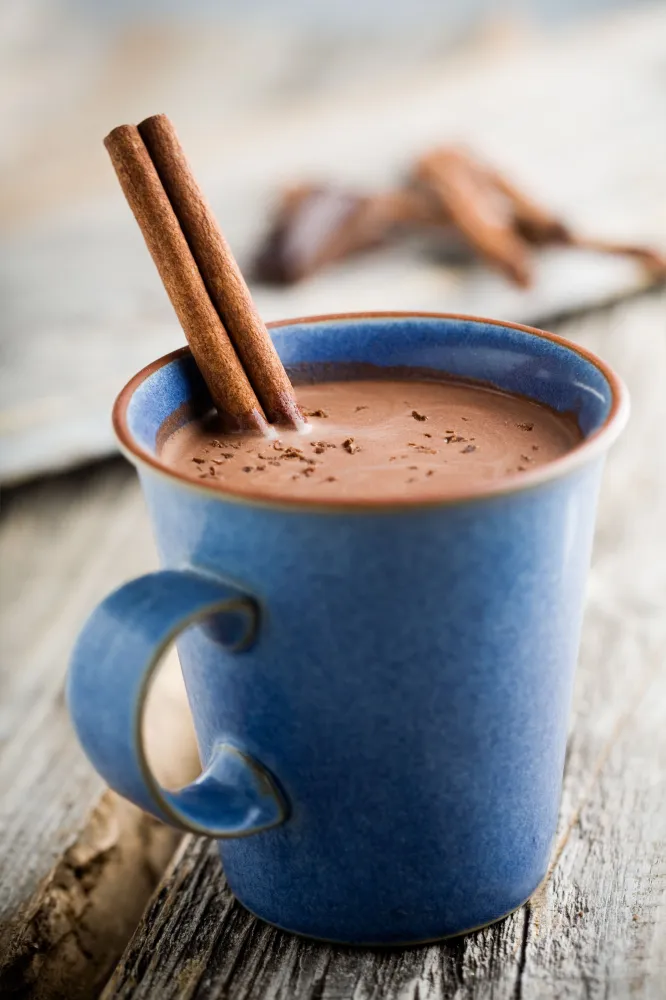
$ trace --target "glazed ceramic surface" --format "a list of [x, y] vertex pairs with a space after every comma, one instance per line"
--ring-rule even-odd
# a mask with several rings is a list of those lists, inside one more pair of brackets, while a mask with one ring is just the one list
[[[274, 504], [187, 481], [160, 467], [155, 445], [161, 428], [185, 403], [205, 401], [205, 389], [187, 350], [160, 361], [136, 377], [119, 398], [115, 416], [121, 444], [138, 467], [164, 569], [116, 590], [94, 613], [77, 642], [69, 677], [69, 705], [81, 742], [96, 768], [116, 790], [171, 823], [219, 837], [226, 877], [241, 903], [268, 921], [305, 935], [353, 943], [406, 943], [433, 939], [487, 924], [517, 907], [532, 893], [546, 872], [558, 811], [571, 695], [599, 484], [605, 452], [627, 417], [626, 391], [605, 365], [571, 345], [529, 329], [458, 317], [373, 315], [298, 321], [272, 328], [284, 363], [354, 361], [426, 367], [492, 382], [576, 415], [586, 440], [564, 458], [500, 485], [494, 492], [403, 505], [286, 502]], [[178, 646], [203, 764], [201, 779], [175, 795], [158, 788], [147, 767], [141, 743], [141, 715], [151, 674], [164, 648], [179, 631]]]

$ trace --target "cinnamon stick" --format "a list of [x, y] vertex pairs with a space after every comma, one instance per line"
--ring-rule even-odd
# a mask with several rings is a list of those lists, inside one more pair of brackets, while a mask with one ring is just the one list
[[218, 411], [233, 428], [271, 433], [260, 404], [224, 327], [210, 299], [177, 219], [137, 127], [130, 125], [122, 125], [114, 129], [104, 141], [124, 193], [142, 232], [147, 245]]
[[507, 199], [507, 208], [510, 213], [515, 233], [534, 246], [560, 245], [634, 258], [657, 277], [662, 278], [666, 276], [666, 257], [658, 251], [647, 247], [582, 236], [550, 211], [537, 203], [510, 181], [499, 171], [481, 162], [472, 156], [461, 151], [456, 151], [457, 155], [463, 158], [469, 171], [479, 184], [494, 187], [497, 193]]
[[663, 280], [666, 276], [666, 256], [653, 248], [621, 243], [617, 243], [603, 239], [590, 238], [569, 232], [566, 244], [576, 248], [614, 255], [631, 257], [635, 259], [641, 264], [657, 279]]
[[298, 406], [292, 385], [256, 307], [233, 254], [219, 227], [214, 215], [193, 175], [172, 123], [165, 114], [150, 117], [140, 123], [138, 128], [190, 248], [211, 299], [236, 349], [250, 382], [270, 421], [300, 427], [306, 422]]
[[535, 202], [500, 173], [493, 169], [483, 167], [484, 171], [489, 180], [503, 193], [510, 202], [515, 229], [523, 238], [533, 245], [540, 246], [555, 244], [567, 244], [570, 240], [570, 232], [565, 223], [546, 209]]
[[490, 264], [501, 270], [519, 286], [528, 287], [532, 279], [528, 245], [514, 229], [514, 220], [505, 198], [501, 197], [491, 179], [485, 176], [463, 151], [444, 147], [430, 152], [419, 159], [414, 169], [414, 179], [431, 191], [439, 204], [443, 220], [449, 221], [459, 230], [474, 249]]

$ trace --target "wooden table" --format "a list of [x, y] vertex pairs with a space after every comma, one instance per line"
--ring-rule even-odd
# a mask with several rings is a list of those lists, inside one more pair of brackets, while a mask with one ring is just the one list
[[[6, 921], [1, 941], [0, 996], [93, 997], [111, 972], [133, 927], [137, 927], [104, 992], [104, 999], [186, 1000], [283, 998], [331, 1000], [567, 997], [659, 1000], [666, 984], [666, 507], [666, 292], [655, 292], [558, 324], [558, 331], [603, 354], [624, 375], [634, 398], [630, 427], [610, 456], [602, 495], [558, 831], [549, 877], [531, 901], [513, 916], [482, 932], [428, 947], [393, 951], [355, 950], [310, 943], [275, 930], [255, 920], [233, 901], [226, 887], [214, 843], [185, 837], [142, 917], [141, 913], [176, 840], [161, 827], [107, 795], [78, 749], [67, 723], [62, 698], [62, 678], [69, 646], [84, 614], [109, 587], [154, 563], [136, 478], [129, 468], [117, 461], [17, 490], [6, 497], [0, 532], [0, 557], [5, 594], [0, 625], [6, 651], [0, 762], [0, 814], [3, 833], [0, 875], [0, 912]], [[172, 746], [180, 710], [175, 675], [167, 675], [160, 708]], [[191, 746], [181, 732], [179, 746]]]

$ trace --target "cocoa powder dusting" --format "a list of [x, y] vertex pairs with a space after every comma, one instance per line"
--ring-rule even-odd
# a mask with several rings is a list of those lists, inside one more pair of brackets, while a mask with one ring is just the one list
[[[405, 380], [360, 378], [300, 385], [297, 389], [299, 402], [312, 421], [310, 434], [280, 428], [280, 439], [269, 443], [261, 436], [220, 434], [213, 421], [194, 421], [176, 430], [164, 443], [159, 457], [182, 475], [223, 490], [279, 498], [298, 498], [402, 500], [408, 497], [445, 497], [448, 491], [479, 487], [507, 477], [522, 475], [562, 455], [580, 442], [581, 436], [572, 418], [528, 400], [479, 385], [447, 378], [409, 381], [410, 404], [404, 405]], [[454, 430], [463, 420], [474, 424], [474, 443]], [[422, 418], [429, 420], [429, 431], [418, 436], [427, 444], [413, 440], [415, 419], [420, 424]], [[526, 447], [526, 431], [535, 443]]]

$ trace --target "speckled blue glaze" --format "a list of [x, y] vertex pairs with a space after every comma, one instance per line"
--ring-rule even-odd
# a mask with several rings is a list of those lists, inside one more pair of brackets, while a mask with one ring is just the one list
[[[242, 903], [268, 921], [306, 935], [353, 943], [408, 943], [451, 935], [492, 922], [518, 906], [533, 892], [546, 871], [559, 805], [570, 701], [599, 483], [605, 451], [626, 418], [626, 400], [595, 363], [567, 346], [522, 330], [480, 321], [413, 316], [306, 321], [272, 331], [284, 362], [357, 360], [382, 365], [426, 366], [489, 381], [576, 414], [589, 442], [541, 480], [496, 495], [440, 504], [353, 508], [249, 502], [166, 475], [135, 454], [164, 570], [127, 585], [104, 602], [85, 627], [72, 658], [68, 697], [78, 735], [95, 766], [118, 791], [168, 821], [223, 837], [219, 844], [228, 882]], [[139, 736], [143, 691], [168, 637], [208, 611], [217, 615], [181, 634], [178, 645], [204, 767], [200, 781], [173, 796], [159, 790], [143, 762]], [[157, 431], [171, 412], [205, 390], [189, 356], [182, 356], [157, 369], [135, 388], [126, 411], [132, 451], [154, 452]]]

